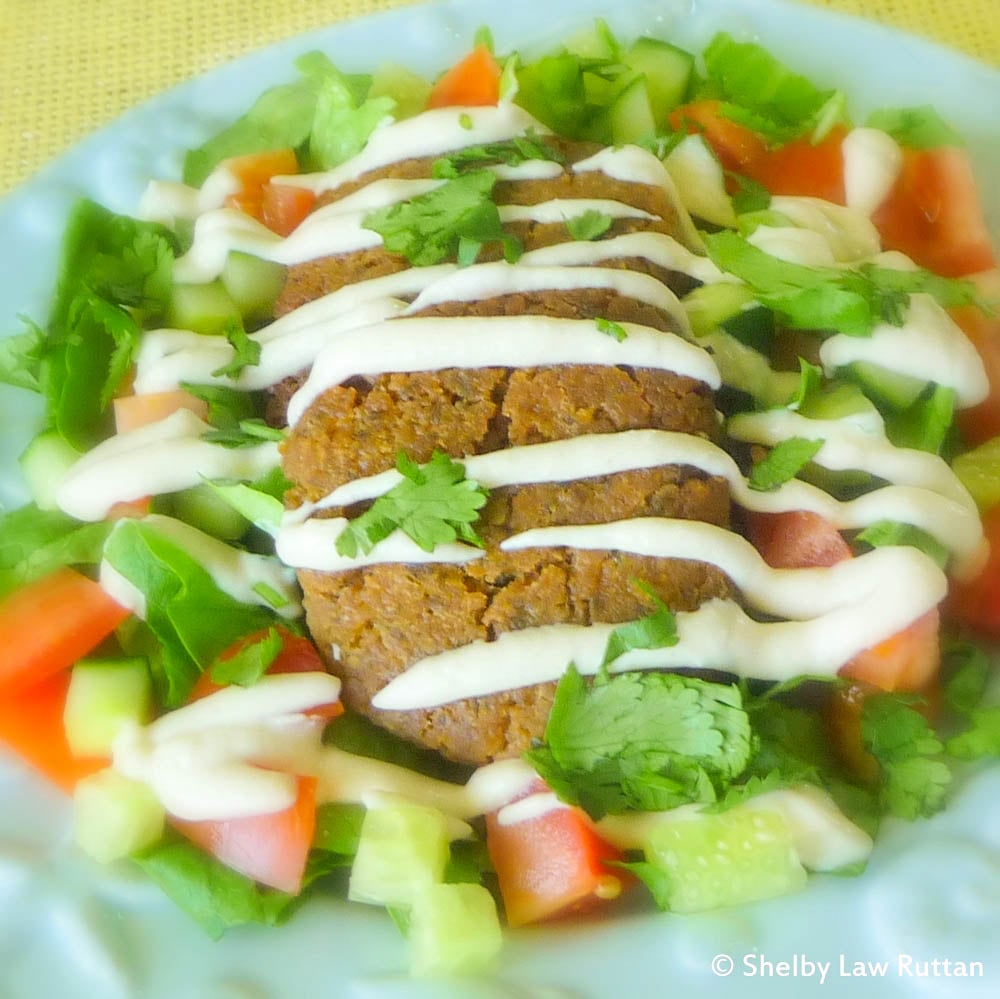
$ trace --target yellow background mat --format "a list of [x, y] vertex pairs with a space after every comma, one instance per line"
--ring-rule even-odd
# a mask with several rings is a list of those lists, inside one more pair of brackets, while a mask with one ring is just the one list
[[[337, 21], [406, 5], [410, 0], [151, 0], [0, 0], [0, 193], [9, 189], [84, 135], [116, 117], [120, 112], [175, 84], [209, 68], [280, 39]], [[803, 0], [813, 5], [864, 16], [941, 41], [990, 63], [1000, 66], [1000, 0]]]

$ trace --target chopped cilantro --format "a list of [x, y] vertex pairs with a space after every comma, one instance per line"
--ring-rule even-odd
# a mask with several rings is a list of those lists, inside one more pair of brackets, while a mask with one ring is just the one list
[[255, 417], [247, 419], [241, 419], [236, 426], [207, 431], [201, 435], [203, 440], [230, 448], [237, 448], [257, 446], [263, 441], [282, 442], [285, 437], [285, 432], [279, 428], [271, 427], [263, 419]]
[[571, 217], [566, 220], [566, 228], [572, 238], [577, 241], [591, 241], [597, 239], [606, 233], [613, 223], [612, 217], [604, 213], [591, 209], [580, 215]]
[[709, 255], [716, 265], [746, 282], [762, 304], [774, 310], [789, 327], [800, 329], [833, 331], [852, 336], [869, 336], [878, 323], [902, 326], [910, 294], [921, 292], [932, 295], [942, 306], [950, 307], [967, 304], [979, 304], [975, 288], [970, 282], [942, 278], [925, 270], [899, 271], [864, 263], [857, 271], [827, 267], [810, 267], [781, 260], [762, 251], [734, 232], [724, 231], [706, 236], [705, 240]]
[[751, 732], [738, 687], [672, 674], [627, 673], [612, 677], [603, 672], [589, 685], [572, 665], [559, 682], [542, 745], [525, 755], [552, 789], [564, 800], [582, 806], [594, 817], [630, 809], [661, 810], [690, 801], [713, 801], [716, 795], [714, 782], [732, 779], [744, 769], [751, 751]]
[[545, 143], [530, 133], [513, 139], [467, 147], [437, 159], [432, 166], [432, 176], [441, 179], [453, 179], [459, 176], [469, 167], [478, 168], [488, 164], [500, 164], [515, 166], [530, 160], [547, 160], [561, 163], [565, 159], [556, 148]]
[[949, 550], [939, 541], [927, 532], [912, 525], [896, 521], [883, 520], [872, 524], [857, 535], [856, 541], [874, 548], [885, 546], [909, 546], [918, 549], [936, 562], [943, 569], [949, 560]]
[[631, 649], [653, 649], [669, 647], [677, 644], [678, 639], [675, 616], [648, 584], [640, 582], [636, 586], [654, 603], [654, 610], [643, 618], [624, 624], [614, 629], [607, 642], [602, 665], [606, 666]]
[[262, 347], [260, 342], [252, 339], [238, 323], [231, 323], [224, 332], [226, 338], [234, 350], [234, 356], [228, 363], [211, 372], [213, 377], [225, 377], [236, 378], [246, 367], [259, 365]]
[[945, 121], [932, 106], [927, 105], [919, 107], [880, 109], [872, 112], [865, 123], [868, 127], [883, 130], [902, 145], [914, 149], [929, 149], [944, 146], [964, 146], [964, 141], [961, 135]]
[[739, 215], [761, 212], [768, 210], [771, 204], [771, 194], [765, 186], [754, 180], [742, 174], [732, 171], [725, 171], [725, 177], [736, 185], [736, 190], [732, 196], [733, 209]]
[[824, 444], [824, 440], [810, 440], [798, 437], [793, 437], [784, 440], [775, 445], [764, 459], [754, 463], [748, 481], [749, 488], [759, 491], [773, 491], [792, 479], [812, 460]]
[[425, 551], [433, 551], [436, 545], [460, 540], [480, 547], [482, 543], [472, 526], [478, 519], [480, 510], [488, 498], [488, 492], [475, 481], [465, 478], [464, 466], [436, 450], [427, 464], [417, 465], [401, 451], [397, 457], [397, 469], [404, 479], [375, 501], [367, 511], [349, 522], [336, 541], [337, 553], [352, 559], [360, 552], [366, 553], [397, 529], [401, 530]]
[[876, 694], [865, 699], [861, 715], [861, 736], [866, 750], [878, 761], [883, 775], [882, 800], [888, 811], [899, 817], [909, 819], [932, 815], [943, 807], [945, 794], [952, 778], [951, 771], [941, 757], [943, 747], [924, 716], [912, 706], [915, 699], [906, 695]]
[[45, 335], [43, 330], [26, 318], [21, 318], [28, 328], [22, 333], [0, 339], [0, 382], [39, 393], [42, 389], [41, 380], [41, 364], [45, 342]]
[[274, 627], [270, 627], [264, 636], [243, 646], [234, 654], [226, 658], [218, 658], [210, 669], [210, 675], [213, 682], [222, 685], [233, 684], [246, 687], [255, 685], [263, 676], [282, 650], [283, 640], [281, 633]]
[[598, 318], [595, 323], [598, 331], [613, 338], [618, 342], [622, 342], [627, 338], [628, 334], [625, 328], [619, 323], [603, 318]]
[[483, 244], [497, 242], [502, 244], [505, 258], [511, 263], [519, 257], [521, 250], [520, 242], [503, 230], [497, 207], [490, 197], [496, 178], [490, 170], [478, 169], [461, 175], [424, 194], [407, 201], [377, 209], [366, 216], [362, 225], [381, 236], [387, 251], [402, 254], [415, 266], [433, 265], [458, 255], [465, 264], [473, 262]]

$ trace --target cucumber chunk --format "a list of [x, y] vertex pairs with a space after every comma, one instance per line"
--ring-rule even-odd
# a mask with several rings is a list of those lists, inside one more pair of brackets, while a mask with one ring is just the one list
[[431, 83], [418, 74], [403, 66], [393, 63], [383, 63], [376, 69], [367, 95], [369, 99], [385, 96], [394, 100], [396, 105], [393, 115], [396, 120], [411, 117], [423, 111], [426, 107], [431, 88]]
[[220, 278], [221, 283], [235, 305], [246, 324], [255, 325], [265, 322], [273, 317], [275, 302], [284, 285], [287, 269], [283, 265], [255, 257], [249, 254], [233, 251], [228, 256]]
[[399, 803], [369, 809], [365, 816], [349, 882], [349, 898], [355, 901], [392, 906], [410, 906], [419, 892], [428, 886], [442, 881], [449, 856], [449, 843], [446, 818], [439, 810], [419, 805]]
[[794, 849], [792, 831], [783, 816], [775, 812], [738, 807], [718, 814], [699, 813], [692, 817], [661, 824], [652, 829], [645, 850], [647, 861], [665, 873], [669, 880], [668, 904], [671, 911], [690, 913], [750, 902], [793, 892], [804, 886], [807, 875]]
[[87, 855], [101, 863], [110, 863], [145, 849], [163, 836], [165, 816], [163, 807], [146, 785], [123, 776], [111, 767], [82, 779], [75, 788], [73, 804], [73, 831], [75, 841]]
[[242, 537], [250, 527], [250, 521], [235, 509], [206, 482], [170, 495], [168, 499], [169, 512], [175, 517], [222, 541], [235, 541]]
[[859, 361], [852, 363], [849, 367], [854, 378], [865, 391], [876, 400], [896, 410], [904, 410], [909, 408], [923, 392], [927, 385], [926, 381], [892, 371], [873, 363]]
[[651, 108], [644, 77], [638, 76], [628, 84], [619, 94], [610, 108], [610, 122], [613, 142], [618, 145], [634, 142], [656, 133], [656, 125]]
[[166, 325], [172, 328], [184, 329], [203, 334], [216, 334], [222, 332], [233, 323], [240, 324], [242, 320], [241, 312], [221, 281], [217, 280], [204, 284], [175, 284], [172, 288], [165, 318]]
[[624, 57], [625, 64], [644, 75], [654, 121], [661, 124], [665, 122], [668, 113], [684, 101], [689, 89], [694, 68], [694, 59], [693, 55], [665, 41], [648, 37], [641, 37], [633, 44]]
[[56, 496], [60, 485], [67, 472], [81, 455], [55, 431], [46, 431], [35, 437], [27, 446], [18, 459], [32, 499], [40, 510], [50, 511], [57, 509]]
[[754, 294], [746, 285], [726, 282], [720, 282], [699, 286], [683, 298], [682, 303], [688, 316], [694, 335], [699, 337], [714, 333], [724, 322], [741, 314], [754, 300]]
[[955, 474], [971, 495], [980, 511], [984, 512], [1000, 503], [1000, 437], [995, 437], [974, 449], [955, 458], [951, 467]]
[[809, 396], [803, 404], [799, 411], [801, 415], [816, 420], [836, 420], [848, 418], [870, 417], [880, 421], [878, 409], [856, 385], [848, 383], [835, 383], [822, 391]]
[[495, 965], [502, 943], [502, 933], [494, 899], [486, 888], [478, 883], [429, 884], [415, 894], [410, 915], [408, 938], [410, 950], [411, 972], [414, 976], [479, 974], [490, 971]]
[[122, 660], [87, 660], [77, 663], [72, 669], [64, 711], [64, 727], [70, 750], [76, 757], [110, 756], [113, 741], [124, 725], [131, 723], [144, 723], [149, 717], [152, 704], [152, 685], [145, 657], [136, 657]]
[[621, 56], [620, 45], [606, 22], [601, 19], [596, 19], [593, 26], [582, 30], [572, 37], [566, 44], [566, 50], [586, 59], [609, 60], [618, 60]]

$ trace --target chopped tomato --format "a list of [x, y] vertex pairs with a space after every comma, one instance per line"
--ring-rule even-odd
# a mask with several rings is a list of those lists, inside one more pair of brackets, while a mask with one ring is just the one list
[[604, 865], [608, 862], [622, 860], [622, 853], [599, 837], [588, 817], [580, 810], [569, 807], [558, 807], [540, 815], [510, 824], [501, 824], [495, 812], [486, 817], [487, 845], [497, 876], [508, 924], [514, 927], [585, 911], [621, 895], [625, 880], [621, 873]]
[[239, 186], [237, 190], [226, 198], [226, 205], [237, 209], [263, 222], [264, 191], [274, 176], [284, 176], [298, 174], [298, 163], [293, 149], [278, 149], [231, 158], [224, 161], [222, 165], [232, 174]]
[[987, 315], [978, 306], [966, 306], [950, 310], [952, 316], [975, 347], [984, 365], [990, 388], [988, 397], [981, 403], [971, 408], [958, 411], [956, 421], [964, 439], [969, 445], [977, 445], [1000, 435], [1000, 310], [1000, 269], [993, 269], [970, 277], [975, 284], [982, 299], [993, 306], [995, 315]]
[[840, 675], [854, 680], [863, 681], [888, 691], [918, 691], [923, 689], [937, 677], [940, 664], [940, 615], [935, 607], [899, 632], [869, 649], [862, 651], [840, 670]]
[[312, 191], [292, 185], [269, 182], [263, 186], [261, 193], [260, 219], [268, 228], [282, 236], [286, 236], [293, 232], [315, 206], [317, 198]]
[[[300, 672], [325, 672], [325, 666], [313, 643], [307, 638], [295, 634], [287, 629], [278, 627], [282, 640], [282, 648], [267, 670], [269, 675]], [[198, 700], [223, 688], [212, 680], [209, 672], [203, 672], [191, 692], [190, 701]], [[230, 659], [244, 648], [261, 640], [267, 635], [265, 630], [244, 637], [220, 655], [220, 661]], [[330, 704], [317, 706], [306, 713], [312, 716], [330, 719], [338, 717], [343, 711], [343, 705], [338, 701]]]
[[110, 598], [97, 583], [71, 568], [65, 567], [10, 594], [0, 602], [0, 633], [3, 637], [3, 653], [0, 657], [0, 692], [3, 696], [36, 684], [65, 669], [92, 650], [129, 616], [129, 611]]
[[952, 147], [941, 147], [925, 150], [905, 150], [901, 172], [888, 196], [872, 217], [881, 234], [884, 248], [902, 251], [918, 264], [946, 277], [960, 277], [991, 269], [997, 265], [969, 157], [964, 150]]
[[842, 126], [835, 126], [822, 141], [814, 144], [807, 135], [770, 151], [747, 165], [744, 172], [753, 179], [764, 185], [772, 194], [814, 197], [842, 205], [846, 202], [844, 176], [843, 145], [846, 129]]
[[[922, 690], [936, 677], [940, 663], [939, 614], [936, 607], [896, 634], [861, 652], [840, 669], [841, 676], [871, 684], [883, 690]], [[836, 529], [820, 515], [802, 511], [791, 511], [778, 514], [748, 513], [748, 535], [766, 562], [774, 568], [798, 568], [830, 566], [853, 556], [850, 548]]]
[[171, 819], [171, 824], [183, 835], [227, 866], [262, 884], [293, 895], [300, 892], [306, 863], [315, 828], [316, 810], [316, 778], [298, 777], [298, 796], [292, 807], [276, 813], [225, 820], [194, 821]]
[[105, 767], [108, 761], [97, 758], [80, 759], [71, 753], [66, 737], [63, 718], [70, 674], [67, 669], [18, 692], [0, 694], [0, 741], [56, 785], [70, 793], [80, 779]]
[[673, 129], [702, 134], [720, 160], [725, 169], [747, 174], [752, 165], [758, 163], [767, 153], [766, 143], [757, 133], [719, 114], [719, 100], [699, 100], [678, 107], [669, 115], [669, 123]]
[[990, 638], [1000, 638], [1000, 507], [994, 507], [983, 516], [983, 530], [989, 546], [989, 556], [983, 569], [974, 579], [967, 581], [952, 581], [948, 604], [949, 614], [961, 623]]
[[751, 541], [772, 568], [798, 568], [830, 566], [852, 556], [850, 547], [837, 530], [819, 514], [803, 511], [790, 511], [775, 514], [747, 513], [747, 531]]
[[470, 53], [439, 78], [432, 88], [427, 103], [428, 108], [455, 106], [479, 106], [496, 105], [499, 100], [501, 67], [486, 45], [480, 43]]
[[132, 519], [142, 518], [150, 512], [152, 505], [152, 496], [147, 496], [132, 500], [115, 502], [110, 508], [105, 519], [111, 520]]
[[115, 398], [113, 402], [116, 432], [123, 433], [166, 418], [181, 409], [187, 409], [203, 419], [208, 417], [208, 403], [181, 389], [167, 391], [138, 395], [128, 395]]

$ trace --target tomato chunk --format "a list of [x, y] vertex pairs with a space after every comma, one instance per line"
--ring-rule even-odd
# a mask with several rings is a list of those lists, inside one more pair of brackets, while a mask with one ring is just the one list
[[775, 514], [747, 512], [747, 527], [749, 538], [767, 563], [774, 568], [799, 568], [831, 566], [852, 556], [850, 547], [833, 525], [817, 514], [805, 511], [789, 511]]
[[[222, 164], [236, 180], [239, 188], [226, 198], [225, 204], [267, 224], [264, 218], [265, 191], [273, 177], [298, 174], [298, 162], [293, 149], [277, 149], [226, 159]], [[274, 212], [273, 204], [270, 210]]]
[[261, 194], [260, 219], [269, 229], [285, 237], [295, 230], [316, 205], [317, 197], [312, 191], [291, 185], [269, 182], [262, 187]]
[[901, 173], [886, 199], [873, 215], [873, 221], [881, 233], [884, 247], [901, 251], [909, 256], [918, 264], [946, 277], [960, 277], [995, 268], [996, 261], [969, 157], [964, 150], [952, 147], [941, 147], [925, 150], [905, 150]]
[[971, 445], [977, 445], [1000, 435], [1000, 312], [996, 312], [996, 303], [1000, 302], [1000, 269], [995, 268], [971, 277], [979, 295], [985, 302], [994, 304], [994, 314], [990, 315], [974, 305], [951, 309], [950, 314], [976, 349], [983, 363], [990, 389], [988, 397], [976, 406], [958, 411], [956, 421], [964, 440]]
[[316, 810], [316, 778], [298, 777], [298, 796], [292, 807], [276, 813], [225, 820], [192, 821], [172, 819], [171, 824], [184, 836], [227, 866], [260, 883], [290, 894], [298, 894], [301, 890], [304, 871], [315, 828]]
[[65, 567], [8, 595], [0, 604], [0, 632], [3, 636], [4, 647], [0, 662], [0, 694], [6, 695], [39, 682], [67, 668], [92, 650], [129, 616], [130, 612], [107, 595], [100, 585], [73, 569]]
[[846, 202], [844, 172], [843, 145], [846, 129], [842, 126], [835, 126], [819, 143], [813, 143], [807, 135], [770, 151], [748, 164], [745, 172], [753, 179], [764, 185], [772, 194], [814, 197], [842, 205]]
[[107, 766], [107, 761], [99, 758], [77, 758], [71, 752], [65, 735], [64, 720], [65, 703], [70, 680], [70, 672], [65, 670], [17, 693], [4, 693], [0, 698], [0, 741], [62, 790], [72, 792], [78, 780]]
[[669, 115], [669, 123], [674, 130], [682, 130], [692, 133], [701, 133], [718, 157], [725, 169], [748, 174], [750, 169], [767, 155], [767, 145], [758, 134], [743, 126], [726, 118], [719, 113], [719, 102], [715, 100], [698, 100], [678, 107]]
[[499, 98], [501, 68], [487, 45], [479, 44], [465, 57], [438, 79], [432, 88], [427, 103], [428, 108], [455, 106], [480, 106], [497, 105]]
[[497, 876], [508, 924], [515, 927], [585, 911], [621, 895], [625, 880], [621, 873], [604, 865], [622, 858], [621, 852], [599, 837], [588, 817], [577, 808], [557, 807], [540, 815], [503, 825], [495, 812], [486, 817], [487, 845]]

